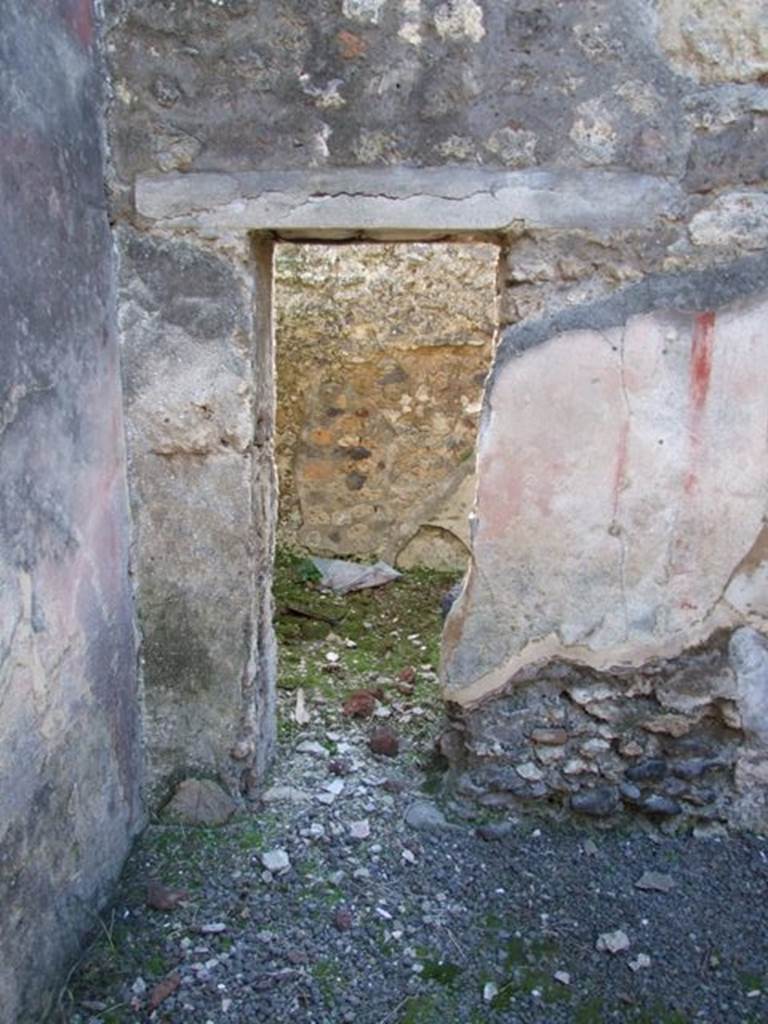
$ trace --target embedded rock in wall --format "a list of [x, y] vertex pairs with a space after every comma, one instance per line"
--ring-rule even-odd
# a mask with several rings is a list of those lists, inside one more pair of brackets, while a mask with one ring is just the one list
[[[761, 383], [768, 368], [764, 331], [768, 302], [764, 291], [695, 313], [662, 311], [665, 296], [669, 305], [723, 301], [731, 287], [749, 292], [764, 279], [765, 260], [754, 262], [743, 280], [737, 266], [719, 276], [728, 285], [719, 293], [715, 274], [669, 278], [584, 309], [581, 314], [506, 331], [483, 414], [478, 456], [478, 492], [472, 561], [467, 586], [447, 620], [443, 673], [446, 697], [466, 711], [456, 713], [475, 772], [473, 782], [514, 798], [559, 797], [580, 810], [621, 805], [661, 815], [688, 812], [768, 829], [765, 799], [753, 797], [757, 779], [768, 779], [762, 717], [766, 654], [756, 639], [750, 649], [739, 632], [727, 646], [728, 630], [747, 622], [763, 628], [768, 614], [764, 528], [768, 490], [765, 428], [768, 398]], [[599, 786], [615, 787], [615, 801], [573, 797]], [[558, 730], [559, 740], [550, 742], [539, 730]]]
[[277, 457], [280, 477], [280, 541], [318, 553], [365, 556], [375, 554], [408, 567], [419, 564], [442, 568], [464, 568], [469, 551], [468, 516], [474, 496], [474, 448], [482, 387], [487, 371], [495, 325], [497, 248], [489, 245], [420, 245], [280, 246], [276, 262], [278, 421]]
[[[299, 5], [282, 0], [240, 2], [197, 0], [174, 6], [151, 0], [113, 0], [107, 7], [109, 55], [115, 93], [111, 114], [115, 179], [111, 182], [116, 205], [124, 209], [136, 174], [174, 170], [213, 171], [310, 167], [478, 165], [504, 167], [611, 165], [649, 173], [674, 174], [684, 169], [688, 133], [681, 131], [682, 101], [691, 83], [671, 73], [669, 58], [658, 40], [656, 5], [648, 0], [602, 0], [594, 4], [513, 4], [479, 0], [432, 4], [398, 0]], [[731, 29], [723, 17], [714, 36], [744, 51], [736, 67], [753, 68], [755, 39], [747, 0], [741, 0], [742, 19]], [[707, 4], [700, 0], [693, 29], [681, 18], [662, 17], [683, 39], [672, 52], [688, 45], [690, 35], [708, 40]], [[749, 42], [738, 37], [746, 28]]]
[[662, 0], [659, 6], [660, 40], [664, 50], [668, 52], [676, 70], [705, 82], [738, 81], [753, 81], [768, 72], [768, 14], [764, 5], [754, 0]]

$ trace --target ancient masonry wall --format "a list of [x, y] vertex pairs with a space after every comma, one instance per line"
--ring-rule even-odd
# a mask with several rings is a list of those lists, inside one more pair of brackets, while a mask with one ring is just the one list
[[469, 515], [474, 497], [475, 445], [483, 386], [489, 368], [496, 324], [497, 246], [477, 244], [414, 244], [279, 246], [276, 254], [277, 458], [280, 490], [278, 542], [316, 554], [379, 557], [406, 569], [415, 565], [464, 570], [469, 558]]
[[206, 767], [240, 788], [258, 784], [270, 671], [267, 588], [271, 523], [272, 354], [259, 348], [268, 311], [248, 232], [262, 231], [294, 240], [475, 238], [504, 245], [501, 339], [481, 418], [471, 574], [446, 630], [443, 679], [458, 725], [445, 746], [466, 769], [461, 782], [491, 801], [530, 800], [600, 814], [638, 807], [674, 818], [687, 813], [765, 828], [763, 694], [765, 451], [765, 250], [768, 245], [766, 27], [752, 1], [600, 0], [588, 5], [451, 0], [344, 0], [340, 5], [194, 0], [180, 7], [141, 0], [114, 0], [109, 6], [113, 164], [110, 193], [122, 263], [122, 328], [128, 389], [139, 594], [145, 642], [148, 731], [157, 780], [186, 767]]
[[0, 348], [0, 817], [0, 1021], [27, 1024], [42, 1020], [101, 905], [107, 900], [133, 836], [142, 823], [139, 795], [141, 760], [133, 602], [128, 570], [128, 511], [110, 237], [104, 198], [101, 113], [103, 90], [97, 53], [97, 31], [87, 4], [6, 0], [0, 19], [0, 120], [5, 128], [0, 153], [1, 191], [0, 302], [4, 334]]

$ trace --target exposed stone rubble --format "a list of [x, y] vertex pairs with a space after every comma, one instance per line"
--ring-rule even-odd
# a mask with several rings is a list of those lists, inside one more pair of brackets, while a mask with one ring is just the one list
[[529, 668], [515, 679], [505, 694], [467, 714], [457, 710], [452, 728], [460, 734], [461, 742], [444, 735], [444, 749], [466, 753], [463, 771], [456, 770], [456, 790], [487, 807], [535, 806], [556, 812], [568, 809], [596, 819], [640, 812], [658, 821], [668, 820], [721, 822], [737, 827], [768, 829], [763, 793], [766, 759], [764, 706], [768, 696], [768, 646], [754, 629], [742, 628], [716, 646], [667, 662], [659, 661], [634, 670], [604, 674], [562, 663]]

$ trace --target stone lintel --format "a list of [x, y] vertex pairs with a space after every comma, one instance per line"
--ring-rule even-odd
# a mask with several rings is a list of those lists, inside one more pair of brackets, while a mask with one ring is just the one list
[[646, 225], [660, 216], [675, 214], [681, 195], [678, 187], [659, 177], [623, 172], [546, 170], [503, 171], [457, 168], [342, 169], [170, 174], [138, 177], [135, 188], [135, 211], [146, 220], [168, 228], [193, 229], [210, 236], [251, 231], [270, 231], [287, 238], [322, 239], [351, 237], [396, 239], [428, 239], [447, 235], [496, 235], [525, 228], [587, 230], [598, 235]]

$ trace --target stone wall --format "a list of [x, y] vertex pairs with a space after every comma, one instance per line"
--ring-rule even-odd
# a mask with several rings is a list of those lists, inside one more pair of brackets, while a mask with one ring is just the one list
[[[239, 606], [203, 575], [204, 554], [235, 587], [252, 530], [262, 531], [250, 606], [265, 609], [272, 486], [269, 471], [271, 354], [264, 330], [246, 338], [248, 300], [249, 231], [300, 241], [478, 239], [503, 245], [501, 320], [505, 328], [481, 416], [478, 487], [470, 578], [447, 626], [443, 674], [469, 756], [542, 786], [556, 803], [613, 783], [629, 764], [620, 747], [626, 731], [645, 760], [677, 757], [646, 723], [653, 714], [684, 714], [664, 704], [670, 686], [687, 695], [689, 662], [704, 681], [703, 712], [687, 732], [730, 762], [717, 801], [733, 786], [759, 809], [761, 788], [743, 781], [766, 771], [731, 645], [748, 636], [757, 662], [765, 619], [753, 599], [763, 573], [759, 527], [765, 498], [763, 400], [751, 390], [762, 369], [764, 250], [768, 244], [766, 52], [764, 15], [757, 3], [597, 0], [589, 5], [479, 0], [345, 0], [342, 4], [211, 0], [169, 6], [149, 0], [112, 0], [109, 6], [113, 156], [110, 195], [126, 269], [134, 247], [162, 258], [171, 282], [186, 281], [177, 304], [131, 269], [125, 294], [145, 310], [125, 335], [135, 359], [134, 488], [139, 527], [139, 593], [148, 637], [164, 612], [157, 650], [200, 642], [212, 669], [194, 683], [202, 705], [221, 689], [221, 717], [243, 714], [233, 675], [254, 679], [247, 643], [221, 676], [215, 639], [219, 622], [238, 621]], [[565, 671], [611, 692], [584, 705], [613, 701], [615, 722], [572, 710], [576, 732], [594, 721], [597, 735], [568, 736], [568, 743], [608, 742], [614, 768], [566, 773], [560, 791], [536, 775], [543, 760], [510, 732], [507, 745], [483, 744], [494, 715], [513, 723], [516, 701], [535, 693], [520, 736], [552, 727], [580, 703], [547, 681]], [[179, 545], [196, 545], [206, 507], [189, 466], [211, 474], [229, 459], [216, 441], [232, 433], [232, 417], [253, 427], [255, 448], [235, 431], [234, 455], [261, 459], [248, 516], [233, 512], [226, 529], [201, 538], [184, 587], [170, 594]], [[170, 345], [166, 384], [177, 371], [197, 385], [174, 396], [173, 439], [163, 434], [166, 398], [142, 379], [143, 352], [159, 361]], [[148, 716], [172, 701], [186, 673], [148, 661]], [[192, 719], [178, 722], [165, 771], [199, 741]], [[176, 452], [179, 435], [210, 413], [201, 450]], [[183, 276], [193, 259], [214, 266], [225, 285], [217, 304], [206, 274]], [[207, 762], [222, 774], [232, 734], [224, 728]], [[262, 743], [250, 724], [231, 750], [246, 751], [245, 769]], [[239, 382], [209, 403], [223, 367]], [[763, 826], [762, 812], [733, 811], [732, 820]], [[180, 527], [165, 511], [178, 499], [189, 512]], [[217, 373], [194, 331], [217, 349]], [[268, 692], [268, 657], [256, 692]], [[188, 327], [195, 310], [210, 327]]]
[[277, 458], [280, 486], [279, 540], [290, 546], [325, 555], [380, 557], [408, 568], [416, 564], [440, 568], [466, 568], [469, 550], [469, 515], [474, 497], [475, 440], [483, 385], [488, 370], [496, 318], [497, 247], [487, 245], [408, 245], [279, 246], [275, 262], [277, 366]]
[[0, 22], [0, 63], [3, 69], [0, 118], [5, 130], [0, 155], [1, 206], [0, 297], [4, 325], [0, 359], [0, 838], [0, 1020], [13, 1024], [39, 1022], [113, 883], [141, 819], [139, 788], [141, 775], [133, 604], [128, 569], [129, 544], [123, 433], [114, 314], [111, 246], [103, 192], [101, 97], [95, 27], [88, 4], [60, 0], [42, 5], [6, 0]]

